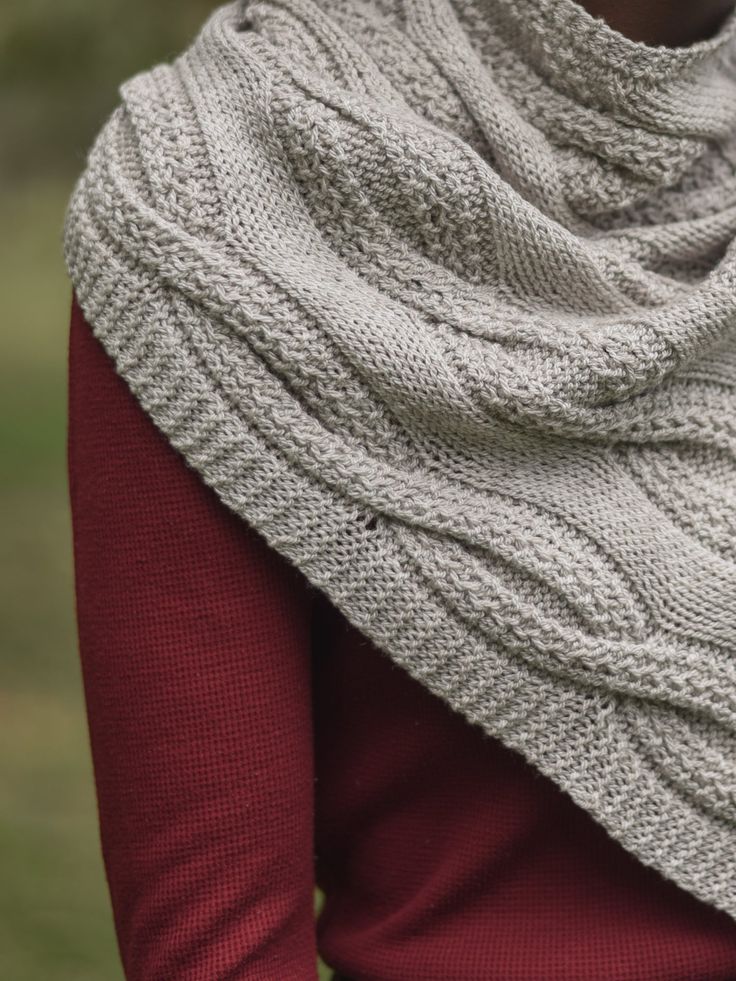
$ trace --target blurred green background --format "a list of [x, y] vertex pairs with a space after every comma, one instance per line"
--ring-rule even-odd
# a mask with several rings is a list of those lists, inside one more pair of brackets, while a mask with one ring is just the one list
[[0, 981], [120, 981], [121, 976], [101, 858], [74, 617], [71, 530], [66, 481], [66, 373], [70, 289], [62, 261], [61, 238], [65, 204], [93, 137], [117, 100], [117, 85], [133, 73], [174, 56], [191, 39], [215, 2], [200, 0], [3, 0], [0, 13], [0, 274], [4, 328], [0, 334], [0, 426], [2, 430], [0, 498], [0, 710], [2, 721], [0, 744]]

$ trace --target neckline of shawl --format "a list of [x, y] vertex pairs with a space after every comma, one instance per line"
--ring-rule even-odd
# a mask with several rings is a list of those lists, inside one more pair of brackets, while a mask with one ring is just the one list
[[582, 104], [612, 112], [622, 121], [649, 126], [658, 131], [684, 136], [719, 138], [736, 127], [736, 7], [727, 15], [713, 36], [682, 46], [651, 45], [626, 37], [600, 17], [592, 16], [577, 0], [447, 0], [460, 16], [472, 10], [471, 40], [476, 50], [484, 46], [484, 36], [491, 32], [501, 37], [548, 85]]

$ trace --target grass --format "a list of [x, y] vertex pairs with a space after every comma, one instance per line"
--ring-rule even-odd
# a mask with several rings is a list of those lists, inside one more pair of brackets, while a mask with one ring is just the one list
[[0, 272], [6, 325], [0, 339], [0, 512], [2, 519], [0, 578], [0, 621], [3, 625], [0, 665], [0, 711], [3, 721], [3, 739], [0, 743], [0, 850], [4, 886], [0, 893], [0, 977], [9, 981], [116, 981], [122, 979], [101, 858], [74, 621], [70, 529], [65, 468], [66, 406], [66, 356], [69, 290], [60, 255], [60, 228], [70, 182], [46, 178], [4, 188], [0, 198]]
[[[70, 289], [62, 263], [60, 239], [64, 207], [71, 187], [67, 179], [37, 176], [0, 191], [0, 281], [6, 325], [0, 336], [0, 521], [0, 624], [0, 707], [4, 733], [0, 745], [0, 851], [4, 884], [0, 894], [0, 978], [4, 981], [118, 981], [122, 979], [101, 856], [74, 617], [70, 519], [66, 479], [66, 369]], [[320, 978], [327, 979], [330, 973], [321, 965]]]

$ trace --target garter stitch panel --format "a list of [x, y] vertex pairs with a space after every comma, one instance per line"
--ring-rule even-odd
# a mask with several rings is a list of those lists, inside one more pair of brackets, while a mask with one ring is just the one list
[[699, 898], [736, 915], [736, 16], [710, 40], [674, 50], [629, 42], [570, 0], [255, 0], [219, 7], [181, 57], [125, 81], [120, 104], [100, 132], [70, 202], [65, 230], [66, 263], [85, 317], [150, 417], [205, 481], [395, 661], [464, 716], [521, 753], [563, 788], [633, 854]]

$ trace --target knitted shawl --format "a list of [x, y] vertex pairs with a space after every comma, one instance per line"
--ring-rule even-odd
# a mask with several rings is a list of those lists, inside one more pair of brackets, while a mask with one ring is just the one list
[[68, 206], [64, 251], [76, 295], [92, 330], [153, 422], [226, 505], [248, 522], [389, 657], [471, 722], [517, 751], [562, 788], [634, 856], [695, 896], [736, 916], [736, 14], [712, 38], [678, 49], [631, 42], [571, 0], [253, 0], [219, 7], [184, 54], [126, 80], [117, 106], [97, 137]]

